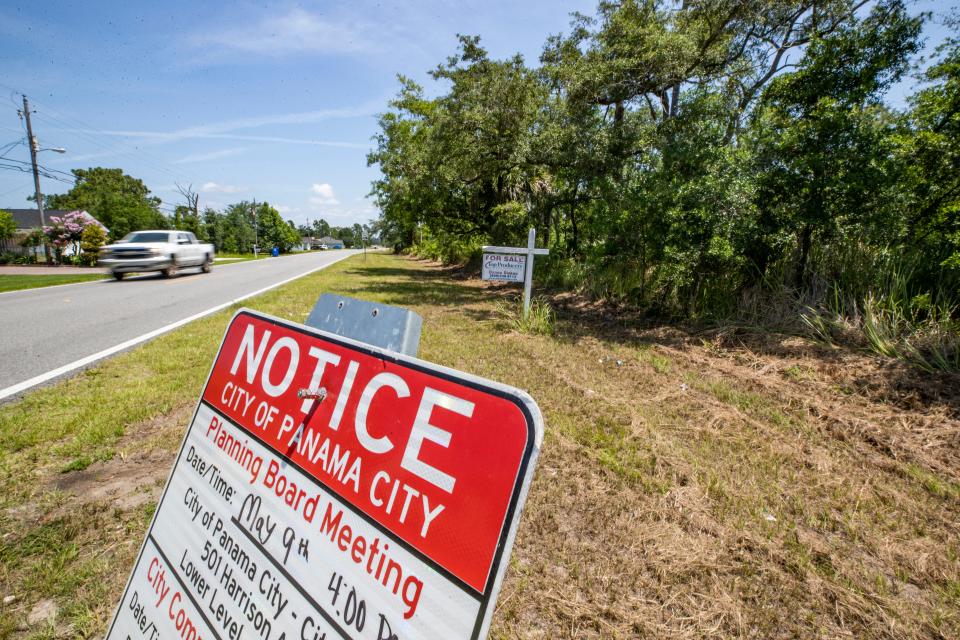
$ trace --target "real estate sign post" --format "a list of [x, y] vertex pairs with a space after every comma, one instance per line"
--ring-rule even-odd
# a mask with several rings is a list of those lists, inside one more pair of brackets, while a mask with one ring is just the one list
[[534, 400], [519, 390], [342, 337], [243, 309], [230, 323], [108, 633], [110, 639], [208, 638], [294, 640], [438, 638], [447, 640], [485, 637], [542, 441], [542, 419]]
[[528, 316], [530, 304], [534, 255], [549, 255], [549, 250], [535, 248], [536, 230], [531, 227], [528, 233], [528, 244], [526, 248], [517, 247], [483, 246], [483, 258], [482, 279], [487, 280], [517, 282], [521, 281], [520, 274], [524, 283], [524, 302], [523, 313], [524, 317]]

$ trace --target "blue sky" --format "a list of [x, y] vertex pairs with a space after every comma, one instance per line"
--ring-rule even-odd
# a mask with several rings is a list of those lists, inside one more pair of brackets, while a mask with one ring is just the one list
[[[465, 1], [445, 0], [272, 3], [248, 2], [36, 2], [9, 0], [0, 7], [0, 149], [24, 135], [16, 110], [23, 92], [31, 98], [35, 131], [43, 147], [66, 147], [68, 154], [41, 153], [41, 163], [58, 171], [91, 166], [119, 167], [144, 181], [168, 209], [180, 200], [173, 185], [191, 183], [201, 194], [201, 205], [219, 207], [244, 199], [266, 200], [299, 224], [320, 217], [337, 226], [374, 219], [378, 213], [365, 197], [377, 172], [364, 161], [376, 131], [376, 117], [397, 90], [396, 74], [401, 73], [427, 83], [427, 72], [455, 50], [457, 33], [477, 34], [495, 58], [519, 52], [533, 65], [549, 34], [566, 31], [571, 11], [592, 12], [597, 0]], [[33, 184], [29, 174], [0, 169], [0, 206], [25, 207]], [[944, 11], [956, 2], [912, 2], [913, 10]], [[931, 46], [943, 38], [944, 28], [933, 22], [926, 31]], [[43, 192], [65, 192], [69, 185], [43, 178]], [[10, 158], [29, 161], [29, 150], [21, 144], [5, 155]], [[908, 81], [893, 92], [892, 101], [900, 104], [914, 82]]]

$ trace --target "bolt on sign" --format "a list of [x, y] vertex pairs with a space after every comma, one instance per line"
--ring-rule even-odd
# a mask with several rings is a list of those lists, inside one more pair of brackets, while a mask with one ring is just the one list
[[485, 638], [543, 437], [542, 418], [534, 401], [522, 391], [321, 331], [243, 309], [232, 319], [108, 632], [110, 639], [354, 640]]

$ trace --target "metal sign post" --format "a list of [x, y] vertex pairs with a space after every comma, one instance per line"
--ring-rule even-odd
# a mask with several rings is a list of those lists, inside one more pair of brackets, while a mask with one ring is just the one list
[[518, 272], [509, 263], [504, 264], [497, 258], [497, 254], [518, 255], [524, 256], [524, 295], [523, 318], [528, 317], [531, 297], [534, 256], [549, 254], [549, 250], [535, 248], [536, 234], [536, 228], [530, 227], [528, 234], [527, 248], [517, 247], [485, 246], [482, 249], [484, 253], [483, 279], [512, 282], [517, 281]]

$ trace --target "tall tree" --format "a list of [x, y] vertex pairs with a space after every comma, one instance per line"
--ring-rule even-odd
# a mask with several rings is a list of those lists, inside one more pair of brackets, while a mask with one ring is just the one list
[[312, 234], [316, 237], [322, 237], [330, 235], [330, 225], [323, 219], [313, 220], [312, 227]]
[[254, 227], [253, 203], [246, 201], [227, 206], [223, 214], [223, 237], [222, 246], [224, 251], [232, 253], [252, 253], [257, 237]]
[[142, 181], [125, 174], [121, 169], [110, 169], [98, 167], [87, 169], [74, 169], [75, 184], [67, 193], [51, 195], [46, 198], [46, 206], [52, 209], [85, 210], [96, 218], [109, 229], [111, 239], [116, 240], [135, 230], [154, 228], [168, 228], [169, 224], [166, 218], [159, 210], [160, 199], [150, 195], [150, 191]]
[[[911, 201], [906, 222], [908, 241], [922, 250], [929, 260], [925, 266], [932, 278], [940, 268], [952, 269], [955, 279], [960, 273], [960, 38], [952, 36], [937, 49], [938, 60], [923, 75], [928, 84], [911, 99], [911, 109], [901, 142], [908, 172], [907, 180]], [[955, 31], [960, 25], [960, 15], [954, 15], [949, 24]]]
[[[884, 235], [874, 239], [880, 243], [896, 241], [894, 218], [896, 200], [884, 186], [896, 187], [898, 166], [893, 162], [893, 119], [885, 116], [881, 100], [883, 92], [908, 69], [909, 56], [918, 51], [921, 19], [910, 17], [900, 0], [889, 0], [878, 3], [864, 20], [845, 26], [826, 38], [813, 41], [798, 71], [777, 78], [764, 97], [764, 107], [756, 121], [758, 164], [760, 171], [759, 203], [764, 219], [772, 222], [773, 229], [790, 229], [797, 235], [796, 284], [807, 284], [810, 256], [815, 244], [855, 230], [859, 237], [871, 233]], [[770, 257], [764, 253], [758, 259], [761, 270]]]
[[300, 241], [300, 236], [293, 227], [284, 220], [276, 209], [265, 203], [257, 203], [256, 209], [257, 213], [256, 218], [258, 229], [258, 237], [260, 245], [267, 248], [277, 247], [280, 252], [288, 252]]

